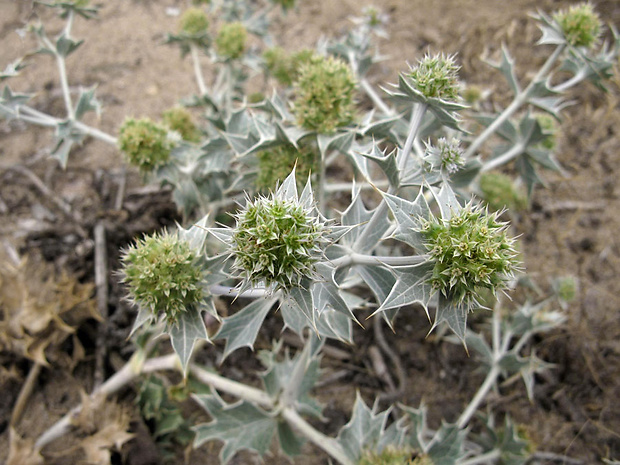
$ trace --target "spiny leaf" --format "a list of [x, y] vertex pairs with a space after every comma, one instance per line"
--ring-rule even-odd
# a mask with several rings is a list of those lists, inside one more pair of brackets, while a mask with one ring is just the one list
[[263, 455], [268, 451], [277, 423], [275, 418], [267, 414], [252, 404], [244, 401], [233, 404], [226, 404], [218, 395], [193, 395], [194, 400], [212, 417], [212, 421], [206, 424], [202, 424], [195, 427], [196, 436], [193, 447], [198, 447], [208, 440], [219, 439], [225, 443], [220, 453], [220, 460], [225, 465], [238, 451], [246, 449], [253, 450]]
[[199, 339], [209, 340], [204, 321], [200, 311], [196, 309], [189, 308], [185, 312], [178, 313], [178, 320], [168, 328], [172, 345], [180, 360], [184, 374], [186, 374], [189, 361], [196, 342]]
[[409, 201], [387, 193], [384, 194], [384, 199], [392, 212], [398, 226], [392, 236], [396, 239], [405, 242], [417, 250], [424, 250], [424, 241], [420, 233], [417, 231], [420, 227], [419, 218], [427, 218], [430, 214], [430, 210], [421, 189], [414, 202]]
[[401, 307], [417, 303], [423, 306], [428, 316], [428, 304], [433, 293], [432, 286], [428, 283], [428, 279], [432, 272], [433, 267], [433, 263], [422, 263], [417, 265], [389, 268], [395, 276], [396, 281], [389, 294], [375, 313], [387, 310], [388, 309]]
[[226, 339], [226, 344], [224, 352], [222, 356], [222, 361], [231, 353], [237, 349], [246, 346], [252, 348], [257, 335], [267, 314], [277, 299], [272, 298], [270, 299], [257, 299], [233, 315], [224, 319], [221, 327], [216, 336], [218, 338]]

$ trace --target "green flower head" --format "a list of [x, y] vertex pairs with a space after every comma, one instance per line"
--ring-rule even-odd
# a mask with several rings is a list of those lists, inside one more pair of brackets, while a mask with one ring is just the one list
[[301, 66], [297, 80], [294, 85], [295, 91], [295, 114], [299, 125], [307, 129], [314, 130], [320, 133], [329, 133], [352, 122], [355, 108], [354, 95], [356, 87], [356, 83], [350, 67], [340, 60], [333, 57], [326, 57], [315, 55], [305, 64]]
[[528, 201], [526, 192], [516, 186], [512, 178], [502, 173], [490, 171], [481, 174], [479, 180], [479, 185], [482, 196], [491, 210], [500, 210], [507, 209], [513, 211], [521, 211], [527, 208]]
[[209, 21], [205, 12], [201, 8], [195, 7], [187, 9], [180, 18], [179, 23], [179, 30], [184, 33], [190, 36], [200, 36], [206, 33], [209, 26]]
[[450, 101], [455, 101], [458, 97], [459, 86], [458, 75], [460, 68], [455, 62], [454, 57], [449, 55], [439, 54], [434, 56], [426, 55], [423, 59], [419, 60], [417, 65], [411, 68], [407, 75], [411, 81], [412, 86], [426, 98], [433, 98]]
[[602, 23], [599, 16], [594, 10], [593, 4], [588, 3], [581, 3], [560, 11], [555, 14], [553, 18], [559, 26], [568, 44], [575, 47], [590, 47], [596, 44], [602, 32]]
[[278, 82], [289, 87], [298, 78], [299, 70], [301, 66], [309, 61], [313, 57], [314, 53], [311, 49], [305, 49], [289, 55], [285, 50], [280, 47], [273, 47], [263, 52], [263, 59], [267, 70]]
[[198, 265], [199, 257], [186, 241], [182, 240], [175, 234], [162, 233], [144, 237], [125, 250], [122, 258], [123, 268], [123, 282], [127, 284], [131, 300], [141, 308], [150, 309], [155, 318], [164, 317], [168, 324], [175, 324], [179, 315], [203, 300], [204, 294], [202, 283], [204, 278], [202, 268]]
[[498, 221], [499, 213], [489, 213], [484, 209], [470, 203], [449, 219], [437, 218], [432, 216], [430, 220], [421, 220], [422, 226], [419, 230], [425, 239], [425, 244], [434, 267], [429, 280], [433, 287], [447, 298], [454, 300], [458, 303], [474, 304], [479, 300], [481, 291], [485, 288], [490, 289], [493, 293], [506, 287], [518, 267], [517, 253], [514, 246], [515, 240], [506, 234], [507, 224]]
[[236, 225], [232, 238], [231, 252], [235, 258], [234, 267], [242, 271], [246, 279], [254, 285], [264, 282], [267, 287], [289, 289], [300, 286], [305, 278], [311, 277], [314, 273], [314, 265], [322, 255], [321, 247], [325, 226], [312, 207], [305, 206], [295, 199], [285, 198], [279, 191], [268, 197], [259, 197], [253, 201], [248, 200], [246, 207], [236, 215]]
[[433, 465], [431, 460], [426, 454], [417, 454], [408, 448], [398, 448], [389, 446], [386, 447], [379, 453], [371, 451], [364, 451], [358, 465]]
[[291, 145], [282, 145], [269, 150], [258, 153], [259, 169], [256, 186], [261, 191], [273, 189], [287, 177], [293, 168], [295, 168], [298, 189], [303, 187], [303, 183], [307, 180], [311, 173], [317, 173], [319, 168], [319, 155], [317, 151], [307, 147], [303, 147], [298, 149]]
[[167, 163], [170, 157], [170, 153], [175, 144], [169, 136], [168, 128], [154, 122], [148, 118], [139, 119], [127, 118], [121, 127], [119, 133], [119, 148], [124, 153], [127, 160], [130, 164], [137, 167], [141, 173], [146, 174]]
[[295, 6], [295, 1], [297, 0], [271, 0], [271, 2], [275, 5], [279, 5], [285, 11]]
[[230, 22], [232, 23], [227, 23], [222, 26], [215, 41], [217, 51], [219, 55], [228, 59], [237, 59], [242, 57], [246, 47], [247, 35], [247, 31], [244, 25], [240, 22]]
[[199, 142], [201, 137], [200, 133], [193, 121], [191, 113], [185, 108], [180, 106], [176, 106], [163, 112], [162, 117], [162, 122], [172, 130], [178, 132], [184, 140], [191, 142]]

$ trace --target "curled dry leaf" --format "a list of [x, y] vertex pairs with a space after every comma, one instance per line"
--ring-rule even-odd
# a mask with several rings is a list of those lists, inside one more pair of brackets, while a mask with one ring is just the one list
[[91, 397], [82, 391], [82, 409], [72, 420], [72, 424], [76, 427], [78, 436], [84, 435], [80, 440], [79, 446], [85, 454], [84, 462], [90, 464], [105, 465], [110, 464], [111, 450], [119, 451], [124, 443], [132, 439], [133, 435], [129, 432], [131, 417], [127, 409], [116, 402], [108, 401], [102, 396]]
[[[93, 298], [93, 289], [92, 285], [78, 283], [74, 278], [64, 273], [57, 275], [52, 266], [45, 263], [39, 263], [21, 258], [18, 263], [11, 259], [3, 248], [0, 248], [0, 351], [6, 351], [48, 366], [48, 358], [72, 369], [83, 355], [84, 351], [75, 334], [76, 328], [88, 318], [100, 319]], [[58, 348], [68, 337], [72, 337], [74, 350], [70, 357]]]
[[30, 438], [22, 438], [12, 427], [9, 432], [9, 452], [6, 465], [44, 465], [44, 460], [39, 451], [34, 449], [34, 439]]

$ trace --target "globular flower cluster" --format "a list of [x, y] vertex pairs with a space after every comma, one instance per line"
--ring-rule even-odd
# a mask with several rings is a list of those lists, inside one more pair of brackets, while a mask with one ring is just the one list
[[440, 137], [435, 145], [426, 144], [426, 159], [434, 166], [438, 166], [440, 170], [448, 174], [452, 174], [456, 172], [465, 165], [465, 161], [463, 155], [463, 151], [460, 145], [460, 140], [456, 138], [452, 138], [449, 140], [443, 137]]
[[154, 317], [158, 318], [164, 314], [167, 324], [174, 324], [177, 320], [179, 315], [202, 301], [204, 294], [202, 283], [204, 278], [202, 268], [198, 265], [199, 258], [188, 242], [181, 239], [175, 234], [162, 233], [145, 237], [129, 247], [124, 253], [122, 258], [123, 266], [123, 281], [128, 285], [130, 297], [139, 307], [150, 309]]
[[313, 210], [305, 207], [295, 200], [281, 198], [273, 193], [270, 197], [260, 197], [253, 201], [249, 201], [244, 209], [236, 215], [236, 225], [232, 238], [231, 252], [235, 258], [234, 266], [245, 274], [246, 279], [254, 285], [263, 282], [268, 287], [287, 289], [300, 286], [304, 278], [312, 277], [314, 273], [314, 265], [322, 255], [321, 247], [325, 226], [318, 216], [313, 214]]
[[484, 209], [470, 203], [449, 219], [437, 218], [433, 216], [428, 220], [422, 220], [420, 231], [425, 239], [425, 245], [434, 264], [433, 270], [429, 280], [433, 287], [447, 298], [459, 304], [475, 304], [480, 296], [480, 291], [484, 288], [490, 289], [493, 293], [507, 286], [508, 282], [513, 276], [518, 267], [517, 253], [514, 246], [514, 238], [509, 237], [506, 232], [507, 224], [497, 220], [499, 213], [489, 213]]
[[414, 453], [411, 449], [407, 448], [386, 447], [379, 453], [369, 451], [365, 451], [357, 465], [432, 465], [433, 463], [427, 455]]
[[553, 18], [559, 26], [568, 44], [575, 47], [590, 47], [596, 44], [602, 32], [602, 23], [592, 4], [588, 3], [583, 3], [569, 7], [567, 10], [562, 10], [556, 13]]
[[239, 22], [230, 22], [232, 23], [227, 23], [222, 26], [215, 41], [216, 48], [219, 55], [228, 59], [237, 59], [241, 57], [245, 50], [247, 38], [247, 31], [244, 25]]
[[209, 26], [209, 20], [205, 12], [201, 8], [195, 7], [187, 9], [180, 18], [179, 23], [179, 28], [181, 32], [191, 36], [200, 36], [205, 34]]
[[256, 186], [259, 190], [267, 190], [275, 188], [277, 184], [282, 182], [289, 174], [294, 167], [295, 169], [298, 188], [303, 187], [302, 185], [311, 173], [317, 173], [319, 169], [319, 155], [317, 151], [307, 147], [303, 147], [299, 149], [291, 145], [282, 145], [270, 150], [265, 151], [258, 153], [259, 168]]
[[169, 136], [168, 128], [154, 122], [148, 118], [143, 118], [138, 120], [131, 118], [127, 118], [120, 129], [118, 142], [120, 150], [124, 153], [128, 162], [139, 169], [141, 173], [146, 174], [165, 164], [169, 161], [171, 151], [175, 143]]
[[300, 68], [298, 78], [295, 84], [295, 114], [299, 125], [307, 129], [314, 130], [320, 133], [330, 133], [343, 126], [347, 125], [353, 120], [355, 107], [354, 97], [356, 82], [349, 66], [338, 58], [315, 55], [304, 65]]
[[458, 73], [461, 67], [456, 64], [453, 56], [441, 54], [433, 56], [427, 55], [418, 61], [417, 66], [412, 67], [407, 75], [411, 82], [414, 88], [418, 90], [424, 97], [452, 101], [457, 100], [459, 88]]
[[191, 113], [185, 108], [178, 105], [163, 112], [162, 117], [162, 122], [172, 130], [177, 132], [181, 135], [182, 139], [191, 142], [196, 142], [200, 141], [200, 132], [193, 121]]

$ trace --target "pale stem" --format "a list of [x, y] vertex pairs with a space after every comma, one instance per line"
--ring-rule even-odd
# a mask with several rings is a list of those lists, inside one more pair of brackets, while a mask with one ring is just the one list
[[118, 144], [118, 139], [96, 128], [87, 125], [79, 121], [73, 121], [73, 125], [85, 134], [102, 141], [112, 145], [117, 146]]
[[238, 298], [258, 298], [267, 296], [268, 293], [266, 289], [256, 288], [247, 290], [239, 293], [237, 289], [232, 287], [220, 285], [214, 285], [209, 288], [210, 295], [226, 296]]
[[381, 189], [385, 189], [389, 187], [389, 184], [387, 180], [380, 180], [373, 184], [366, 182], [350, 183], [346, 182], [340, 183], [330, 183], [325, 186], [324, 189], [326, 193], [345, 192], [351, 192], [355, 184], [356, 189], [357, 188], [364, 190], [373, 190], [377, 188]]
[[495, 384], [500, 372], [498, 364], [494, 362], [482, 385], [480, 387], [476, 394], [469, 404], [466, 409], [457, 420], [456, 425], [461, 429], [465, 428], [468, 423], [471, 419], [486, 396]]
[[517, 157], [523, 153], [524, 149], [523, 144], [519, 143], [514, 146], [510, 149], [504, 153], [494, 158], [484, 162], [482, 168], [481, 166], [480, 172], [486, 172], [494, 169], [499, 167]]
[[205, 83], [202, 71], [199, 60], [198, 48], [195, 43], [191, 42], [190, 45], [190, 52], [193, 64], [194, 73], [201, 96], [207, 95], [208, 91]]
[[457, 465], [470, 465], [487, 464], [493, 462], [501, 457], [501, 451], [497, 449], [492, 449], [492, 450], [483, 454], [477, 456], [462, 460], [456, 461]]
[[561, 93], [567, 90], [577, 84], [581, 82], [585, 77], [583, 74], [579, 73], [574, 76], [561, 84], [558, 85], [553, 87], [552, 89], [554, 92]]
[[342, 465], [355, 465], [353, 461], [349, 459], [340, 445], [336, 440], [321, 433], [313, 427], [306, 421], [292, 408], [286, 408], [281, 412], [281, 416], [295, 429], [302, 434], [317, 446], [329, 454], [333, 458], [338, 461]]
[[65, 58], [57, 54], [56, 57], [59, 73], [60, 82], [64, 100], [67, 113], [67, 118], [71, 120], [75, 120], [75, 115], [69, 87], [68, 82], [66, 70]]
[[358, 265], [376, 265], [399, 266], [406, 266], [417, 265], [425, 261], [427, 257], [422, 255], [412, 256], [379, 256], [369, 255], [352, 252], [351, 254], [341, 257], [330, 262], [335, 268]]
[[566, 46], [562, 44], [558, 46], [526, 88], [515, 96], [514, 100], [472, 143], [464, 153], [464, 159], [470, 158], [487, 139], [513, 114], [527, 101], [530, 92], [536, 83], [543, 79], [550, 71], [555, 62]]
[[193, 375], [202, 382], [218, 390], [220, 390], [244, 400], [255, 403], [267, 408], [273, 408], [273, 401], [267, 393], [259, 389], [228, 379], [204, 369], [193, 363], [190, 366], [190, 370]]
[[65, 28], [65, 33], [68, 37], [70, 36], [74, 18], [74, 12], [73, 10], [69, 10], [68, 14], [67, 21]]
[[11, 417], [10, 425], [14, 427], [19, 423], [29, 398], [33, 391], [37, 379], [42, 368], [42, 364], [36, 361], [31, 368], [25, 381], [21, 389], [14, 407]]
[[393, 116], [394, 112], [375, 91], [367, 80], [366, 78], [360, 78], [360, 85], [364, 91], [373, 102], [379, 110], [383, 112], [387, 116]]
[[408, 135], [405, 144], [401, 153], [401, 157], [399, 161], [399, 170], [403, 172], [407, 165], [407, 161], [415, 140], [423, 117], [428, 107], [428, 104], [417, 104], [412, 111]]

